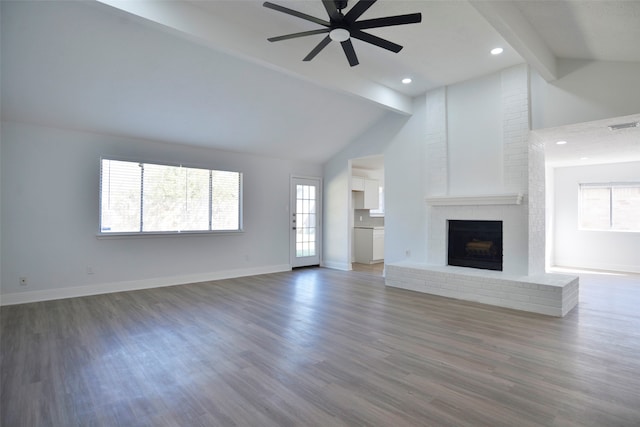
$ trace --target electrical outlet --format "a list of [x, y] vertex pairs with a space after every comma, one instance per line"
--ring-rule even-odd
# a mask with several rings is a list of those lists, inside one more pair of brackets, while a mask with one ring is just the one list
[[95, 272], [93, 267], [92, 266], [88, 266], [86, 270], [87, 274], [89, 275], [93, 275]]
[[26, 286], [28, 284], [27, 282], [27, 278], [25, 277], [20, 277], [19, 280], [20, 285], [22, 286]]
[[409, 257], [411, 256], [411, 252], [408, 248], [405, 252], [405, 254], [408, 258]]

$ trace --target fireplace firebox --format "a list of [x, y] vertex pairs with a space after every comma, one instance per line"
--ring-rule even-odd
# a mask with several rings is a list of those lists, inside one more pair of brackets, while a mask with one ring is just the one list
[[448, 220], [448, 265], [503, 271], [503, 240], [502, 221], [470, 220]]

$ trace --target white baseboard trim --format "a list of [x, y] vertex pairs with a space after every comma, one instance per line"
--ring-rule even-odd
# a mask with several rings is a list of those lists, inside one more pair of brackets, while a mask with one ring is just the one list
[[249, 268], [180, 276], [164, 277], [121, 282], [106, 283], [82, 286], [23, 292], [4, 294], [0, 295], [0, 306], [4, 306], [53, 300], [86, 296], [118, 292], [138, 290], [218, 280], [282, 272], [291, 270], [291, 265], [285, 264]]
[[594, 262], [596, 263], [586, 263], [563, 260], [560, 259], [555, 261], [552, 266], [553, 267], [582, 269], [587, 270], [597, 270], [627, 273], [640, 274], [640, 266], [627, 265], [604, 263]]
[[352, 270], [351, 265], [351, 263], [336, 262], [328, 261], [323, 261], [322, 263], [322, 267], [339, 270], [345, 271], [349, 271]]

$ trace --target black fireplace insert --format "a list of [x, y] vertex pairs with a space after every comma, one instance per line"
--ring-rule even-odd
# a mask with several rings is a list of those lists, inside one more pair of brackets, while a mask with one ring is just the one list
[[470, 220], [448, 220], [448, 265], [503, 271], [503, 238], [502, 221]]

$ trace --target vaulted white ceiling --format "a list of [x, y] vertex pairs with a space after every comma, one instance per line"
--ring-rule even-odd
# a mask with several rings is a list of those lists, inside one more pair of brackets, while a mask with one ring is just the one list
[[[316, 24], [265, 8], [260, 0], [167, 1], [145, 0], [136, 1], [104, 0], [30, 2], [2, 0], [2, 119], [42, 123], [86, 130], [323, 163], [386, 114], [411, 114], [411, 98], [431, 89], [484, 75], [526, 61], [549, 81], [557, 77], [556, 60], [563, 57], [595, 60], [640, 61], [640, 1], [491, 1], [379, 0], [361, 18], [365, 19], [421, 11], [423, 23], [367, 31], [404, 46], [398, 55], [357, 40], [353, 43], [361, 64], [350, 68], [338, 43], [332, 43], [309, 63], [301, 60], [324, 36], [320, 35], [270, 43], [268, 37], [319, 28]], [[319, 0], [271, 1], [326, 20], [326, 12]], [[502, 55], [492, 56], [488, 51], [497, 45], [506, 49]], [[410, 86], [399, 82], [404, 76], [414, 79]]]

